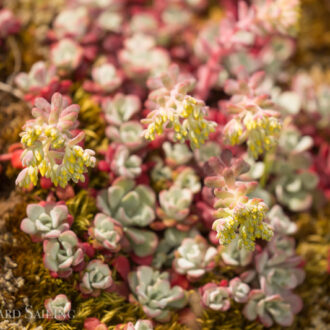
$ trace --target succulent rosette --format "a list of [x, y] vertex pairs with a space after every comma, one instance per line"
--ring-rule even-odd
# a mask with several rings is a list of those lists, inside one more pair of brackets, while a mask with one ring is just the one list
[[47, 311], [47, 317], [49, 318], [53, 318], [59, 321], [63, 321], [70, 318], [71, 304], [70, 300], [68, 299], [66, 295], [62, 294], [59, 294], [53, 299], [50, 298], [45, 300], [44, 304]]
[[126, 39], [124, 43], [125, 45], [124, 49], [119, 52], [119, 59], [127, 75], [135, 79], [146, 79], [149, 75], [165, 71], [169, 65], [169, 56], [166, 50], [156, 46], [155, 41], [151, 36], [136, 33], [130, 38]]
[[186, 274], [189, 280], [193, 281], [197, 280], [203, 276], [207, 271], [212, 269], [215, 265], [214, 258], [217, 253], [217, 249], [214, 247], [209, 247], [206, 240], [201, 236], [197, 236], [194, 238], [185, 238], [182, 242], [180, 246], [175, 253], [175, 258], [173, 262], [173, 266], [176, 271], [180, 274]]
[[67, 9], [60, 12], [57, 16], [54, 22], [54, 31], [56, 38], [61, 39], [66, 37], [75, 39], [80, 40], [84, 37], [87, 31], [90, 21], [87, 8], [82, 6], [75, 8]]
[[71, 275], [74, 267], [77, 268], [84, 264], [84, 254], [83, 249], [79, 247], [79, 243], [76, 234], [72, 231], [65, 231], [59, 235], [56, 239], [45, 240], [43, 243], [44, 257], [44, 263], [45, 267], [49, 269], [54, 276], [64, 277], [65, 278]]
[[183, 189], [174, 185], [168, 190], [164, 190], [160, 192], [159, 197], [160, 207], [162, 208], [157, 209], [158, 216], [169, 222], [184, 222], [190, 213], [190, 208], [193, 198], [193, 194], [191, 190], [184, 188]]
[[84, 84], [84, 89], [90, 92], [99, 93], [108, 93], [113, 91], [120, 87], [122, 80], [122, 74], [117, 70], [113, 64], [105, 62], [95, 66], [92, 70], [92, 81], [86, 81]]
[[162, 146], [166, 156], [166, 162], [170, 165], [172, 166], [183, 165], [187, 163], [191, 160], [192, 156], [192, 154], [187, 145], [178, 143], [172, 144], [169, 142], [164, 142], [163, 146]]
[[0, 39], [5, 38], [10, 35], [18, 32], [21, 26], [21, 24], [19, 21], [10, 10], [6, 9], [1, 9], [0, 12]]
[[256, 256], [256, 269], [258, 273], [261, 284], [267, 294], [273, 294], [285, 292], [292, 289], [296, 288], [304, 280], [305, 274], [304, 270], [299, 267], [302, 261], [300, 257], [295, 255], [287, 257], [285, 253], [277, 254], [271, 256], [270, 252], [264, 251]]
[[177, 249], [179, 247], [183, 240], [189, 237], [192, 238], [201, 234], [194, 228], [188, 231], [183, 231], [178, 229], [174, 227], [170, 227], [165, 229], [164, 236], [160, 241], [155, 254], [152, 265], [159, 270], [163, 265], [168, 266], [172, 266], [173, 259]]
[[113, 281], [111, 276], [111, 272], [108, 265], [103, 263], [101, 260], [96, 259], [89, 262], [85, 269], [83, 274], [81, 283], [80, 283], [79, 287], [82, 293], [87, 294], [91, 294], [92, 296], [96, 296], [100, 295], [102, 289], [103, 290], [108, 289], [111, 285]]
[[229, 291], [231, 296], [234, 300], [235, 301], [239, 303], [243, 303], [247, 301], [248, 300], [248, 296], [250, 291], [250, 287], [240, 279], [241, 278], [236, 277], [229, 282]]
[[122, 226], [115, 220], [108, 216], [101, 213], [97, 213], [94, 219], [93, 226], [89, 228], [89, 233], [95, 240], [94, 246], [97, 248], [103, 248], [112, 252], [116, 252], [120, 250], [120, 242], [122, 238], [123, 234]]
[[106, 133], [110, 140], [115, 141], [113, 142], [119, 143], [128, 148], [128, 149], [133, 151], [139, 149], [146, 144], [142, 136], [143, 128], [139, 122], [135, 121], [129, 121], [122, 124], [118, 128], [114, 126], [107, 126]]
[[183, 308], [186, 304], [186, 298], [184, 290], [178, 286], [171, 287], [169, 280], [169, 274], [165, 272], [161, 273], [152, 269], [151, 267], [145, 266], [139, 266], [135, 272], [131, 272], [128, 277], [129, 283], [134, 299], [142, 305], [143, 309], [147, 316], [161, 322], [168, 322], [171, 317], [171, 311]]
[[115, 329], [116, 330], [152, 330], [154, 329], [153, 324], [151, 321], [147, 320], [138, 320], [135, 324], [132, 322], [130, 322], [126, 324], [117, 325]]
[[101, 191], [97, 198], [97, 203], [100, 210], [105, 214], [111, 217], [120, 223], [122, 226], [126, 237], [130, 242], [134, 252], [136, 254], [140, 257], [144, 257], [150, 255], [155, 251], [158, 242], [157, 235], [151, 231], [138, 229], [133, 227], [143, 227], [147, 226], [153, 222], [156, 216], [154, 211], [155, 203], [155, 194], [148, 186], [142, 185], [136, 185], [133, 180], [121, 177], [116, 179], [108, 189]]
[[80, 45], [71, 39], [67, 38], [63, 38], [58, 43], [54, 44], [51, 50], [51, 60], [53, 65], [61, 72], [65, 73], [69, 73], [73, 71], [78, 68], [81, 63], [83, 56], [83, 50]]
[[32, 65], [31, 69], [28, 73], [22, 72], [18, 74], [15, 78], [15, 82], [19, 89], [25, 94], [24, 99], [31, 102], [34, 98], [39, 96], [44, 97], [49, 101], [55, 92], [66, 93], [72, 84], [71, 80], [61, 80], [57, 75], [55, 66], [48, 66], [44, 61], [39, 61]]
[[198, 193], [201, 189], [201, 184], [200, 179], [196, 174], [192, 167], [180, 167], [175, 173], [175, 178], [174, 185], [180, 188], [191, 190], [190, 191], [195, 194]]
[[305, 172], [295, 173], [290, 172], [286, 173], [282, 173], [282, 177], [279, 177], [275, 184], [275, 192], [279, 202], [284, 205], [288, 207], [292, 211], [297, 212], [306, 210], [312, 206], [313, 200], [313, 194], [318, 184], [319, 180], [317, 176], [313, 173], [308, 171], [303, 171]]
[[41, 241], [44, 239], [49, 239], [56, 238], [63, 232], [69, 230], [71, 223], [72, 225], [73, 220], [72, 216], [69, 214], [67, 206], [63, 203], [42, 202], [39, 204], [29, 204], [27, 207], [27, 218], [23, 219], [21, 223], [21, 230], [28, 234], [32, 237], [34, 241]]
[[129, 149], [123, 145], [119, 145], [116, 149], [114, 153], [112, 161], [110, 166], [113, 172], [118, 176], [125, 177], [123, 178], [133, 179], [138, 176], [143, 172], [141, 167], [142, 163], [142, 159], [138, 156], [134, 154], [131, 154]]
[[136, 185], [133, 180], [121, 177], [116, 179], [108, 189], [101, 191], [97, 198], [98, 207], [102, 212], [116, 220], [124, 226], [133, 226], [144, 227], [150, 224], [155, 218], [154, 205], [155, 207], [155, 195], [151, 188], [145, 185]]
[[137, 96], [129, 94], [130, 95], [126, 95], [118, 93], [113, 98], [109, 99], [105, 99], [102, 104], [102, 108], [104, 112], [106, 121], [110, 124], [115, 126], [119, 126], [125, 123], [133, 117], [140, 109], [141, 105], [141, 101]]
[[247, 304], [245, 306], [243, 312], [246, 318], [251, 321], [258, 318], [264, 326], [269, 327], [276, 323], [282, 326], [290, 326], [293, 322], [293, 318], [294, 316], [290, 304], [284, 301], [280, 295], [274, 295], [268, 296], [261, 290], [252, 290], [249, 295]]
[[225, 287], [218, 286], [217, 284], [213, 283], [208, 283], [199, 289], [199, 291], [201, 296], [201, 300], [204, 307], [209, 308], [216, 311], [227, 311], [230, 307], [230, 291]]
[[278, 205], [276, 205], [268, 212], [267, 217], [270, 223], [276, 232], [280, 234], [287, 235], [293, 234], [297, 231], [297, 226], [294, 222], [290, 221], [289, 217], [284, 213], [283, 209]]
[[238, 239], [234, 239], [228, 246], [222, 248], [220, 253], [222, 258], [222, 259], [226, 265], [235, 266], [240, 266], [244, 267], [248, 265], [252, 262], [253, 258], [253, 252], [245, 249], [238, 246]]

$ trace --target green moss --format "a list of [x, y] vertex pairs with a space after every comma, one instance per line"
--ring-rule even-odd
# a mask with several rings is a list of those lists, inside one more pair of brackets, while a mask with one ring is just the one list
[[97, 212], [97, 208], [96, 206], [95, 199], [89, 195], [87, 191], [82, 190], [71, 199], [67, 201], [67, 205], [69, 210], [69, 213], [73, 216], [74, 220], [73, 224], [71, 229], [78, 235], [85, 231], [87, 231], [94, 217]]
[[91, 96], [87, 93], [79, 86], [74, 93], [73, 102], [80, 105], [79, 119], [80, 123], [80, 127], [82, 127], [86, 135], [85, 140], [85, 147], [93, 150], [97, 150], [104, 149], [107, 144], [107, 141], [105, 137], [105, 128], [106, 126], [105, 121], [102, 117], [101, 110], [99, 106], [92, 100]]

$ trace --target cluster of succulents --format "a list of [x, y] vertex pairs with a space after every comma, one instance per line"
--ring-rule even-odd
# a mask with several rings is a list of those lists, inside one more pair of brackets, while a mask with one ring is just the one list
[[[195, 22], [215, 6], [206, 1], [153, 1], [152, 5], [145, 1], [87, 0], [72, 0], [57, 14], [47, 32], [48, 53], [44, 60], [34, 64], [28, 73], [16, 74], [15, 84], [32, 109], [33, 119], [26, 123], [21, 134], [21, 170], [16, 181], [23, 191], [42, 188], [26, 209], [27, 217], [21, 221], [21, 229], [35, 242], [43, 242], [44, 265], [52, 277], [71, 282], [79, 292], [79, 299], [102, 299], [106, 295], [119, 295], [145, 313], [116, 325], [109, 318], [86, 314], [84, 329], [102, 329], [115, 325], [115, 329], [146, 330], [174, 320], [187, 326], [187, 310], [191, 311], [191, 321], [197, 324], [202, 316], [199, 310], [226, 312], [238, 305], [245, 318], [250, 321], [259, 320], [266, 328], [272, 325], [289, 326], [302, 307], [302, 300], [293, 292], [304, 280], [303, 260], [296, 254], [294, 238], [290, 237], [298, 228], [292, 220], [295, 212], [309, 210], [317, 199], [313, 196], [330, 196], [330, 183], [322, 187], [318, 176], [330, 174], [329, 166], [313, 163], [313, 145], [324, 139], [329, 86], [319, 86], [309, 77], [298, 72], [293, 78], [282, 70], [294, 52], [299, 8], [299, 0], [276, 0], [226, 1], [222, 19], [205, 21], [201, 30]], [[71, 309], [77, 307], [71, 297], [60, 294], [44, 302], [50, 318], [69, 322]], [[298, 122], [316, 114], [321, 123], [313, 132]], [[324, 146], [318, 157], [329, 160], [330, 146]], [[83, 189], [89, 202], [88, 207], [79, 199]], [[0, 10], [0, 40], [2, 23], [7, 19]]]

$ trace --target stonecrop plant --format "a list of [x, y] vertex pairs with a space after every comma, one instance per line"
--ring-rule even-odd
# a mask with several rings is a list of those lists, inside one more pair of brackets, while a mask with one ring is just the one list
[[[25, 216], [20, 227], [43, 251], [42, 273], [56, 290], [42, 300], [50, 317], [47, 324], [37, 319], [35, 324], [55, 329], [64, 321], [63, 329], [105, 329], [150, 330], [164, 324], [170, 329], [212, 329], [223, 324], [226, 329], [278, 325], [300, 327], [293, 316], [302, 309], [302, 300], [294, 291], [304, 280], [303, 259], [297, 255], [293, 235], [297, 230], [294, 213], [308, 210], [330, 196], [330, 181], [319, 177], [327, 177], [330, 149], [324, 145], [316, 161], [312, 145], [322, 143], [330, 121], [326, 111], [328, 86], [318, 86], [307, 74], [286, 69], [295, 50], [299, 13], [299, 0], [220, 1], [221, 5], [214, 1], [199, 0], [161, 1], [71, 0], [46, 24], [46, 33], [40, 35], [46, 56], [31, 67], [29, 73], [19, 72], [13, 80], [26, 103], [31, 106], [33, 119], [26, 122], [20, 135], [19, 160], [14, 152], [5, 156], [21, 170], [15, 182], [29, 196]], [[0, 43], [6, 34], [14, 33], [15, 19], [0, 9]], [[319, 121], [315, 130], [305, 127], [309, 117]], [[12, 22], [12, 29], [2, 29], [8, 19]], [[35, 185], [36, 194], [30, 193]], [[71, 318], [70, 310], [77, 314]]]
[[272, 229], [264, 220], [268, 207], [261, 199], [251, 198], [247, 196], [254, 189], [257, 184], [256, 182], [245, 182], [240, 180], [239, 176], [248, 170], [247, 164], [242, 159], [232, 160], [232, 154], [228, 151], [224, 151], [220, 158], [211, 158], [205, 167], [205, 171], [211, 175], [205, 178], [205, 185], [213, 189], [213, 193], [215, 197], [214, 204], [216, 211], [215, 215], [218, 219], [213, 224], [212, 228], [218, 232], [217, 236], [220, 240], [220, 243], [227, 246], [238, 236], [237, 244], [239, 248], [244, 248], [248, 250], [254, 250], [256, 238], [261, 238], [266, 240], [270, 240], [272, 236]]
[[51, 99], [51, 104], [42, 98], [36, 99], [32, 113], [35, 119], [29, 121], [24, 125], [24, 130], [21, 134], [21, 141], [25, 149], [21, 157], [24, 168], [17, 177], [16, 184], [27, 187], [32, 183], [35, 187], [38, 181], [38, 174], [50, 179], [55, 186], [66, 187], [69, 181], [73, 180], [74, 182], [85, 181], [84, 173], [86, 173], [88, 167], [93, 167], [95, 163], [94, 151], [88, 149], [84, 150], [79, 144], [84, 138], [83, 131], [73, 136], [73, 130], [77, 128], [78, 124], [77, 119], [79, 111], [79, 105], [68, 105], [68, 100], [58, 93], [55, 93]]
[[149, 87], [154, 90], [149, 94], [149, 101], [153, 110], [148, 114], [147, 118], [141, 121], [148, 126], [144, 134], [145, 138], [149, 140], [154, 140], [156, 135], [162, 134], [166, 128], [172, 129], [174, 141], [182, 142], [189, 141], [192, 148], [197, 148], [206, 141], [210, 133], [215, 130], [216, 123], [205, 119], [207, 115], [207, 109], [204, 102], [187, 94], [193, 87], [193, 81], [188, 78], [180, 77], [179, 68], [176, 66], [171, 66], [167, 73], [162, 74], [161, 77], [149, 80]]

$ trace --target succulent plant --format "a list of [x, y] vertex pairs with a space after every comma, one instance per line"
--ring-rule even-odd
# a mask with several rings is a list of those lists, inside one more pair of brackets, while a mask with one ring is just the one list
[[148, 187], [144, 185], [140, 185], [136, 186], [134, 181], [126, 178], [120, 177], [113, 182], [112, 186], [107, 189], [102, 191], [97, 198], [97, 203], [100, 210], [107, 215], [118, 221], [123, 227], [126, 239], [128, 239], [135, 254], [140, 257], [150, 256], [156, 249], [158, 242], [157, 235], [151, 231], [134, 228], [133, 226], [144, 227], [150, 224], [155, 218], [155, 214], [154, 210], [155, 204], [155, 196], [152, 190]]
[[128, 240], [133, 251], [135, 255], [141, 258], [151, 256], [155, 251], [157, 247], [158, 243], [158, 237], [156, 233], [148, 230], [144, 230], [138, 229], [131, 227], [125, 227], [124, 229], [125, 235]]
[[169, 142], [164, 142], [162, 146], [163, 149], [165, 153], [167, 163], [172, 166], [181, 165], [185, 164], [191, 160], [192, 156], [192, 154], [187, 145], [178, 143], [172, 144]]
[[80, 64], [82, 60], [83, 54], [83, 50], [80, 45], [71, 39], [67, 38], [62, 39], [52, 47], [50, 57], [51, 55], [51, 63], [56, 66], [57, 69], [64, 73], [69, 73], [75, 70]]
[[185, 238], [182, 242], [180, 246], [175, 253], [175, 258], [173, 264], [174, 269], [180, 274], [186, 274], [190, 281], [197, 280], [203, 276], [207, 271], [212, 269], [215, 265], [214, 258], [217, 253], [217, 249], [214, 247], [209, 247], [206, 240], [201, 236], [197, 236], [194, 238]]
[[288, 216], [284, 213], [283, 209], [278, 205], [276, 205], [272, 207], [272, 208], [267, 214], [267, 218], [274, 229], [275, 232], [284, 235], [290, 235], [295, 233], [297, 229], [297, 225], [293, 222], [291, 222]]
[[85, 269], [83, 274], [81, 283], [80, 283], [79, 287], [82, 293], [86, 294], [90, 294], [95, 297], [100, 295], [102, 289], [103, 290], [108, 289], [111, 285], [113, 281], [111, 276], [111, 272], [107, 264], [105, 264], [100, 260], [95, 259], [95, 260], [90, 261]]
[[196, 174], [192, 167], [180, 167], [176, 172], [176, 178], [175, 176], [174, 186], [178, 187], [182, 189], [189, 189], [193, 194], [198, 193], [201, 189], [201, 184], [200, 179]]
[[16, 184], [21, 186], [28, 187], [31, 182], [36, 186], [38, 178], [38, 170], [41, 175], [51, 179], [55, 186], [59, 185], [64, 188], [72, 178], [73, 182], [85, 181], [84, 173], [86, 172], [88, 167], [93, 167], [95, 164], [94, 151], [87, 149], [85, 150], [77, 144], [82, 141], [84, 137], [83, 131], [76, 136], [72, 138], [72, 130], [78, 126], [77, 118], [80, 109], [78, 105], [72, 105], [68, 106], [68, 102], [60, 93], [56, 93], [52, 96], [51, 105], [44, 98], [36, 98], [35, 103], [36, 107], [32, 109], [32, 113], [35, 119], [29, 121], [24, 125], [24, 130], [21, 134], [21, 141], [25, 149], [21, 157], [23, 166], [27, 166], [17, 177]]
[[90, 20], [87, 9], [83, 6], [79, 6], [79, 7], [62, 10], [56, 18], [54, 22], [54, 31], [56, 36], [59, 40], [66, 37], [73, 38], [77, 40], [81, 40], [85, 35], [88, 31], [88, 27]]
[[48, 85], [51, 81], [56, 75], [56, 71], [55, 67], [47, 68], [47, 64], [43, 61], [39, 61], [34, 63], [28, 73], [23, 72], [18, 74], [15, 79], [16, 84], [22, 91], [26, 92], [35, 90], [39, 92], [43, 88]]
[[312, 205], [313, 201], [313, 197], [314, 191], [317, 185], [319, 180], [317, 175], [309, 171], [302, 171], [299, 173], [293, 172], [289, 171], [291, 172], [283, 173], [274, 183], [276, 196], [278, 200], [281, 204], [286, 206], [292, 211], [297, 212], [306, 210]]
[[191, 79], [187, 79], [183, 81], [179, 82], [179, 70], [177, 66], [171, 66], [168, 72], [163, 74], [159, 77], [150, 81], [149, 86], [155, 89], [149, 94], [149, 100], [153, 107], [153, 111], [148, 114], [147, 118], [143, 119], [141, 122], [148, 125], [144, 135], [147, 140], [154, 140], [156, 135], [162, 134], [166, 128], [171, 128], [174, 133], [174, 141], [185, 142], [187, 139], [190, 143], [192, 148], [197, 148], [205, 142], [211, 132], [215, 130], [216, 123], [205, 119], [207, 113], [207, 109], [203, 101], [194, 98], [186, 93], [191, 90], [193, 85]]
[[193, 198], [192, 192], [188, 189], [182, 189], [173, 185], [169, 190], [164, 190], [160, 192], [159, 196], [159, 200], [161, 208], [158, 213], [159, 216], [164, 219], [170, 219], [178, 221], [183, 221], [189, 215], [190, 211], [190, 206], [192, 202]]
[[116, 90], [120, 86], [122, 82], [122, 78], [120, 72], [119, 74], [114, 65], [110, 63], [103, 63], [93, 67], [92, 72], [92, 76], [94, 85], [92, 86], [91, 91], [108, 93]]
[[192, 17], [191, 12], [184, 7], [174, 3], [172, 3], [166, 8], [165, 9], [162, 14], [162, 20], [165, 25], [165, 29], [166, 29], [168, 34], [173, 34], [177, 33], [185, 27], [191, 21]]
[[162, 265], [171, 266], [173, 261], [175, 252], [185, 238], [193, 238], [201, 234], [194, 228], [188, 231], [183, 231], [178, 229], [174, 227], [170, 227], [165, 230], [163, 239], [160, 242], [157, 248], [155, 255], [153, 259], [153, 266], [158, 269], [161, 268]]
[[268, 207], [259, 199], [254, 198], [250, 199], [245, 195], [253, 191], [257, 182], [244, 182], [239, 179], [240, 175], [248, 170], [247, 164], [240, 158], [232, 161], [232, 153], [227, 150], [222, 153], [221, 158], [211, 158], [204, 169], [210, 176], [205, 178], [205, 185], [213, 189], [215, 197], [214, 207], [216, 210], [215, 215], [218, 219], [213, 222], [213, 229], [217, 231], [221, 244], [227, 245], [231, 242], [238, 236], [238, 246], [249, 250], [253, 250], [255, 245], [255, 239], [260, 237], [269, 241], [272, 235], [272, 231], [269, 225], [263, 221]]
[[267, 327], [271, 327], [275, 322], [282, 326], [290, 326], [293, 322], [293, 313], [290, 304], [284, 301], [284, 299], [279, 294], [267, 296], [262, 290], [252, 290], [249, 295], [247, 304], [245, 306], [243, 312], [245, 316], [248, 320], [252, 321], [258, 318], [263, 325]]
[[68, 299], [66, 295], [62, 294], [59, 294], [53, 299], [50, 298], [45, 300], [44, 304], [47, 312], [47, 317], [49, 318], [53, 318], [59, 321], [63, 321], [70, 318], [71, 304], [70, 300]]
[[131, 21], [129, 23], [129, 27], [131, 32], [134, 32], [146, 34], [154, 34], [158, 27], [158, 23], [156, 17], [152, 13], [148, 12], [136, 12], [132, 17]]
[[56, 92], [67, 93], [72, 83], [70, 80], [66, 80], [60, 79], [56, 73], [56, 67], [53, 65], [49, 66], [43, 61], [39, 61], [34, 63], [28, 73], [20, 72], [15, 78], [15, 83], [18, 87], [24, 94], [24, 99], [29, 102], [33, 103], [36, 97], [43, 97], [48, 100], [50, 100], [52, 95]]
[[[329, 90], [330, 92], [329, 84], [326, 77], [327, 71], [324, 72], [323, 68], [318, 65], [312, 67], [311, 72], [300, 71], [297, 73], [292, 82], [292, 88], [294, 92], [301, 101], [302, 107], [306, 112], [312, 115], [318, 114], [317, 126], [322, 128], [328, 126], [330, 118], [329, 113], [330, 95]], [[314, 115], [313, 121], [315, 117]]]
[[131, 155], [129, 150], [123, 145], [119, 145], [114, 154], [113, 159], [111, 163], [111, 168], [114, 173], [119, 176], [126, 177], [124, 178], [132, 179], [136, 177], [141, 174], [142, 170], [141, 165], [142, 165], [142, 161], [140, 157], [136, 155]]
[[129, 322], [125, 324], [120, 324], [115, 327], [114, 330], [152, 330], [154, 329], [152, 321], [146, 320], [139, 320], [134, 324], [133, 322]]
[[65, 231], [59, 235], [56, 239], [45, 240], [43, 244], [44, 256], [44, 263], [46, 268], [47, 268], [56, 275], [60, 277], [67, 277], [71, 275], [73, 267], [77, 267], [81, 265], [84, 261], [84, 254], [83, 250], [79, 246], [78, 239], [75, 233], [71, 231]]
[[250, 251], [244, 248], [240, 248], [238, 242], [238, 238], [235, 238], [229, 245], [222, 248], [221, 251], [221, 256], [223, 260], [226, 265], [235, 266], [239, 266], [244, 267], [248, 265], [252, 262], [253, 256], [253, 252]]
[[178, 286], [171, 287], [169, 280], [169, 274], [166, 272], [161, 273], [152, 269], [151, 267], [145, 266], [139, 266], [135, 272], [131, 272], [128, 277], [128, 282], [134, 297], [142, 306], [144, 311], [148, 317], [152, 318], [160, 322], [168, 322], [171, 317], [171, 311], [183, 308], [186, 303], [186, 298], [184, 290]]
[[207, 141], [206, 143], [200, 146], [200, 148], [194, 150], [194, 154], [195, 158], [199, 165], [203, 165], [206, 162], [211, 158], [220, 156], [221, 150], [221, 149], [218, 143], [211, 141]]
[[204, 307], [209, 308], [216, 311], [225, 311], [229, 309], [230, 307], [230, 293], [227, 287], [221, 287], [214, 283], [208, 283], [199, 289], [200, 294], [201, 296], [201, 300]]
[[278, 254], [272, 255], [266, 250], [261, 253], [257, 255], [255, 259], [256, 267], [262, 287], [266, 293], [270, 295], [280, 293], [284, 293], [288, 290], [296, 288], [304, 280], [305, 274], [304, 270], [298, 267], [302, 263], [302, 259], [298, 256], [293, 255], [288, 257], [284, 254]]
[[229, 291], [231, 296], [234, 300], [235, 301], [239, 303], [245, 303], [248, 299], [248, 295], [250, 291], [250, 287], [245, 283], [238, 277], [236, 277], [229, 282]]
[[105, 31], [119, 33], [123, 23], [123, 17], [122, 13], [113, 9], [109, 8], [108, 10], [102, 11], [98, 18], [96, 23], [98, 27]]
[[73, 220], [71, 215], [69, 215], [67, 205], [59, 203], [44, 202], [39, 204], [29, 204], [26, 211], [27, 213], [27, 218], [23, 219], [21, 223], [21, 230], [28, 234], [32, 236], [34, 240], [39, 241], [46, 239], [56, 238], [63, 232], [67, 231], [70, 227]]
[[112, 252], [117, 252], [120, 248], [120, 242], [123, 235], [123, 231], [121, 225], [117, 221], [106, 215], [101, 213], [97, 213], [94, 219], [93, 226], [89, 229], [89, 233], [95, 240], [95, 244], [94, 244], [96, 248], [104, 248]]
[[313, 146], [313, 139], [308, 135], [303, 136], [296, 127], [290, 124], [290, 122], [286, 123], [284, 123], [284, 128], [281, 133], [279, 139], [279, 146], [282, 152], [286, 154], [298, 154], [306, 151]]
[[280, 149], [277, 158], [272, 167], [271, 171], [275, 178], [271, 184], [270, 188], [275, 192], [276, 197], [280, 204], [287, 206], [292, 211], [297, 212], [306, 210], [312, 205], [316, 187], [319, 181], [318, 176], [309, 169], [312, 164], [311, 157], [307, 150], [312, 146], [312, 142], [310, 136], [302, 136], [300, 132], [291, 124], [285, 122], [285, 128], [280, 137]]
[[97, 198], [98, 207], [102, 212], [118, 221], [120, 223], [125, 227], [134, 226], [144, 227], [150, 224], [155, 218], [155, 214], [154, 210], [155, 204], [155, 194], [150, 188], [144, 185], [136, 185], [134, 181], [121, 177], [116, 179], [108, 189], [101, 191]]
[[173, 173], [172, 169], [168, 166], [166, 166], [162, 158], [156, 156], [152, 158], [152, 160], [155, 164], [152, 169], [151, 172], [151, 177], [152, 181], [156, 187], [157, 190], [163, 189], [168, 187], [171, 185]]
[[122, 144], [130, 150], [133, 151], [138, 149], [145, 145], [145, 141], [142, 136], [143, 127], [141, 125], [138, 121], [128, 121], [128, 122], [121, 124], [119, 128], [111, 125], [108, 126], [106, 130], [106, 134], [110, 140], [114, 141], [114, 142]]
[[298, 32], [298, 25], [300, 10], [300, 0], [291, 0], [287, 1], [283, 0], [276, 0], [274, 1], [255, 1], [256, 5], [255, 9], [256, 13], [256, 19], [261, 23], [264, 30], [268, 32], [278, 32], [283, 34], [294, 35]]
[[8, 9], [5, 8], [0, 10], [0, 38], [6, 38], [8, 35], [17, 33], [19, 30], [21, 25], [18, 19], [16, 19], [13, 13]]
[[281, 124], [277, 118], [280, 114], [274, 110], [270, 110], [274, 107], [269, 97], [267, 98], [257, 90], [264, 77], [264, 72], [258, 72], [252, 75], [250, 79], [245, 78], [239, 81], [229, 80], [226, 82], [225, 89], [226, 92], [233, 95], [232, 99], [226, 105], [228, 110], [234, 114], [233, 118], [227, 123], [224, 129], [224, 133], [228, 141], [232, 145], [237, 145], [247, 141], [248, 149], [249, 154], [254, 158], [258, 158], [258, 156], [266, 152], [273, 150], [277, 144], [277, 139], [281, 129]]
[[130, 120], [133, 116], [135, 114], [140, 110], [141, 104], [140, 100], [137, 96], [133, 95], [124, 95], [119, 93], [115, 95], [112, 99], [106, 99], [102, 104], [102, 108], [105, 114], [105, 118], [108, 123], [112, 125], [119, 126], [124, 123]]
[[283, 258], [287, 258], [292, 257], [295, 253], [295, 240], [291, 237], [275, 234], [270, 242], [268, 243], [267, 248], [271, 253], [273, 255], [280, 256]]
[[138, 79], [144, 79], [153, 74], [165, 71], [169, 65], [169, 57], [166, 50], [158, 47], [156, 47], [153, 37], [137, 33], [130, 38], [127, 38], [124, 42], [124, 49], [119, 52], [119, 59], [127, 76]]
[[150, 330], [154, 329], [153, 326], [152, 322], [148, 320], [139, 320], [134, 324], [130, 322], [129, 322], [126, 329], [124, 330]]

